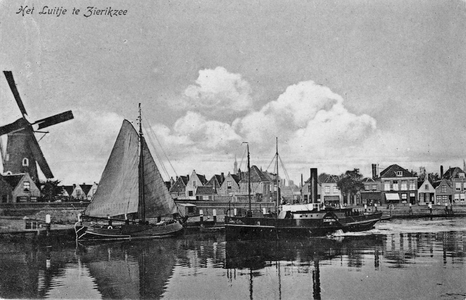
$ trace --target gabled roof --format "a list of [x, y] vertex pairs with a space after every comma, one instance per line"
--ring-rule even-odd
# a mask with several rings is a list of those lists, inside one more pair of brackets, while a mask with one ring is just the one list
[[86, 195], [88, 194], [92, 187], [92, 185], [86, 184], [80, 184], [81, 188]]
[[[441, 181], [439, 180], [440, 181], [431, 182], [432, 186], [435, 188], [436, 188], [440, 185]], [[447, 184], [448, 185], [449, 185], [448, 181]]]
[[[222, 175], [214, 174], [211, 179], [206, 183], [206, 185], [210, 185], [214, 186], [219, 187], [223, 184], [224, 178]], [[215, 186], [214, 184], [215, 181]]]
[[322, 181], [319, 183], [337, 183], [339, 179], [339, 177], [335, 175], [330, 175], [326, 176], [322, 176]]
[[63, 185], [62, 188], [70, 197], [74, 189], [73, 185]]
[[[250, 169], [251, 169], [251, 182], [269, 182], [271, 181], [269, 177], [264, 174], [257, 166], [253, 165]], [[243, 182], [247, 182], [249, 179], [249, 177], [248, 172], [244, 172], [242, 175], [242, 177], [241, 181]]]
[[235, 174], [231, 174], [231, 176], [235, 181], [237, 184], [240, 182], [240, 176]]
[[[393, 164], [385, 169], [380, 173], [380, 177], [382, 178], [401, 177], [415, 177], [412, 173], [396, 164]], [[396, 173], [396, 172], [400, 172], [399, 171], [403, 172], [401, 176], [397, 176]]]
[[207, 184], [207, 180], [205, 176], [206, 175], [201, 175], [196, 173], [197, 176], [203, 185], [206, 185]]
[[214, 191], [213, 186], [198, 186], [196, 189], [196, 195], [211, 195], [216, 194], [215, 189]]
[[26, 175], [22, 174], [17, 174], [15, 175], [3, 175], [3, 178], [14, 190], [16, 187], [24, 176]]
[[179, 176], [173, 185], [170, 189], [170, 192], [184, 192], [185, 190], [185, 188], [188, 182], [189, 181], [188, 176]]
[[450, 188], [452, 188], [452, 186], [451, 182], [447, 179], [442, 179], [438, 181], [437, 180], [434, 184], [433, 182], [434, 189], [435, 188], [442, 184], [443, 183], [449, 187]]
[[364, 178], [362, 180], [363, 183], [373, 183], [377, 182], [372, 178], [368, 177]]
[[457, 167], [450, 167], [442, 176], [442, 178], [448, 179], [459, 178], [459, 174], [462, 173], [464, 174], [465, 173], [461, 168]]

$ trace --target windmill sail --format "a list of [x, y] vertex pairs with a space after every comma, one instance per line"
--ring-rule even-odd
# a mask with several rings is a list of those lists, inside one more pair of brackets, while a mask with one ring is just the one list
[[[139, 135], [128, 120], [124, 120], [111, 154], [103, 173], [100, 183], [93, 200], [87, 208], [85, 214], [92, 217], [100, 217], [115, 216], [124, 214], [137, 213], [140, 207], [139, 200]], [[154, 217], [172, 214], [177, 212], [176, 206], [167, 189], [153, 158], [150, 153], [144, 140], [142, 140], [143, 151], [144, 171], [144, 202], [145, 217]]]
[[40, 167], [43, 173], [46, 178], [53, 178], [54, 176], [46, 160], [37, 140], [31, 128], [26, 128], [24, 131], [27, 133], [28, 137], [27, 139], [29, 148], [32, 153], [35, 160], [36, 160]]

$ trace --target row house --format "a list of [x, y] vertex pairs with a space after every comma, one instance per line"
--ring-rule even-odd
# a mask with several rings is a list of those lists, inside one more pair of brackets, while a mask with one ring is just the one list
[[211, 179], [206, 183], [206, 186], [210, 186], [211, 187], [216, 191], [220, 189], [225, 179], [225, 178], [223, 171], [220, 175], [218, 174], [213, 175]]
[[97, 190], [98, 186], [98, 184], [94, 182], [93, 184], [87, 184], [85, 183], [81, 184], [65, 185], [61, 186], [62, 188], [61, 198], [68, 200], [77, 201], [92, 201], [93, 197]]
[[381, 190], [384, 200], [388, 203], [410, 203], [415, 204], [417, 201], [417, 194], [418, 190], [417, 183], [417, 177], [412, 173], [396, 164], [394, 164], [383, 170], [380, 174]]
[[229, 172], [225, 178], [219, 190], [217, 191], [219, 195], [228, 196], [232, 196], [236, 195], [240, 193], [240, 184], [239, 186], [240, 180], [240, 176], [236, 174], [232, 174]]
[[360, 191], [360, 195], [362, 204], [372, 205], [377, 204], [381, 204], [382, 202], [381, 191], [381, 181], [377, 180], [373, 178], [363, 178], [362, 182], [364, 186], [364, 190]]
[[[418, 203], [424, 205], [429, 204], [427, 203], [432, 203], [435, 201], [437, 192], [436, 191], [436, 187], [437, 187], [442, 183], [440, 182], [434, 182], [428, 177], [430, 176], [425, 176], [425, 180], [423, 182], [419, 182], [418, 187], [418, 195], [419, 199]], [[448, 185], [448, 184], [445, 180], [444, 183]], [[446, 189], [445, 187], [445, 191], [446, 193]]]
[[177, 176], [175, 181], [171, 186], [169, 190], [170, 195], [175, 199], [180, 198], [184, 198], [186, 194], [186, 188], [189, 181], [189, 176]]
[[185, 198], [191, 199], [194, 200], [196, 199], [196, 195], [195, 197], [197, 187], [202, 186], [206, 186], [207, 182], [205, 175], [203, 175], [197, 174], [195, 170], [193, 170], [193, 171], [189, 177], [185, 190]]
[[442, 175], [442, 179], [446, 180], [450, 183], [451, 193], [448, 198], [444, 193], [438, 194], [437, 199], [437, 203], [447, 203], [456, 202], [463, 203], [465, 202], [466, 184], [465, 172], [461, 168], [457, 167], [451, 167]]
[[339, 177], [335, 175], [322, 174], [322, 175], [318, 177], [320, 188], [320, 199], [323, 200], [324, 205], [328, 205], [335, 206], [342, 203], [343, 199], [342, 194], [340, 190], [337, 185], [338, 180], [339, 182]]
[[23, 174], [7, 175], [0, 175], [0, 198], [2, 203], [34, 202], [37, 202], [41, 195], [39, 188], [28, 173]]
[[240, 189], [239, 193], [244, 195], [248, 195], [248, 187], [250, 183], [251, 189], [251, 194], [257, 202], [266, 201], [275, 201], [272, 199], [273, 193], [272, 189], [274, 187], [272, 179], [262, 172], [257, 166], [253, 165], [250, 169], [250, 177], [248, 172], [241, 172], [240, 175], [241, 178], [239, 184]]

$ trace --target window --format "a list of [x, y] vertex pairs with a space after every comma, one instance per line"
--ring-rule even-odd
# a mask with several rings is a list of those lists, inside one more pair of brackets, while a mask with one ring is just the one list
[[333, 188], [333, 194], [339, 193], [338, 192], [338, 188], [339, 187], [335, 186]]
[[[2, 195], [2, 203], [6, 203], [7, 201], [7, 195]], [[464, 199], [463, 200], [464, 202]]]
[[325, 193], [328, 194], [330, 193], [330, 186], [325, 186]]
[[24, 181], [23, 184], [23, 190], [25, 191], [29, 191], [30, 189], [30, 182], [28, 181]]
[[231, 181], [227, 181], [227, 189], [232, 189], [232, 182]]
[[408, 189], [407, 186], [407, 181], [402, 181], [401, 184], [401, 190], [407, 190]]
[[446, 193], [446, 186], [444, 185], [441, 186], [441, 191], [442, 193]]
[[425, 190], [429, 190], [429, 188], [428, 184], [425, 184]]
[[377, 185], [375, 184], [373, 185], [372, 186], [372, 190], [377, 190]]
[[23, 158], [22, 162], [22, 166], [26, 166], [25, 167], [29, 166], [29, 162], [28, 158]]
[[403, 200], [406, 200], [407, 198], [407, 194], [404, 193], [401, 195]]
[[398, 181], [394, 180], [396, 181], [393, 181], [393, 190], [397, 191], [398, 189], [399, 191]]
[[387, 180], [384, 184], [384, 190], [386, 191], [390, 190], [390, 182], [388, 181]]
[[460, 195], [460, 201], [463, 202], [465, 201], [465, 194], [464, 193]]
[[396, 176], [402, 176], [403, 174], [403, 172], [401, 171], [396, 171]]
[[456, 191], [460, 191], [461, 189], [461, 183], [460, 182], [456, 182], [455, 185], [455, 187]]
[[193, 187], [196, 187], [196, 181], [193, 181]]
[[416, 190], [416, 181], [414, 180], [410, 180], [409, 184], [410, 186], [410, 188], [408, 189], [412, 190]]

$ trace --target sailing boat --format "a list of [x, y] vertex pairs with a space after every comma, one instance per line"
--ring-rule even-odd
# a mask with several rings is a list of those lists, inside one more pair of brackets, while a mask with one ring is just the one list
[[[75, 227], [76, 236], [77, 240], [123, 240], [159, 238], [173, 236], [182, 232], [183, 226], [178, 219], [180, 213], [174, 201], [171, 197], [143, 136], [142, 127], [141, 109], [139, 104], [139, 133], [128, 120], [124, 120], [109, 158], [94, 198], [84, 212], [83, 218], [79, 220]], [[90, 224], [84, 225], [83, 220], [91, 221]], [[169, 220], [161, 220], [169, 216]]]

